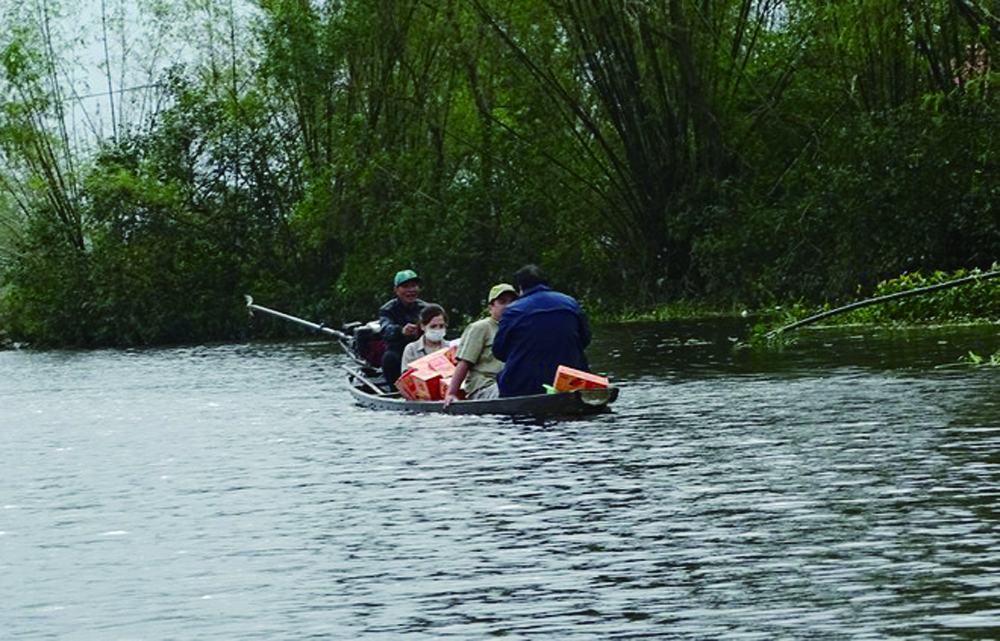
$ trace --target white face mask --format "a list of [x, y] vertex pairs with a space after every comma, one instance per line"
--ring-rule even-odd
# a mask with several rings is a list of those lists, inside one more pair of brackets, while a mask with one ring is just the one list
[[442, 341], [445, 337], [446, 332], [446, 328], [428, 328], [425, 332], [425, 336], [426, 340], [432, 342], [437, 343]]

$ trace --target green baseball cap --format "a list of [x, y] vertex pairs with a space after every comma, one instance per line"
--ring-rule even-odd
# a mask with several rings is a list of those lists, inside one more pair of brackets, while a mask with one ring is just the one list
[[414, 280], [421, 282], [421, 280], [415, 271], [408, 269], [397, 272], [394, 278], [394, 287], [397, 287], [409, 281]]

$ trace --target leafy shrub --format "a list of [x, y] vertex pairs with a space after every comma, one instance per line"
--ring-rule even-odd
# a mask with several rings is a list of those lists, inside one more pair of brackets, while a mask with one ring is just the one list
[[882, 297], [948, 283], [961, 279], [974, 278], [967, 283], [885, 302], [862, 308], [835, 318], [837, 322], [887, 324], [942, 323], [968, 322], [1000, 319], [1000, 279], [990, 277], [973, 278], [995, 273], [976, 270], [960, 270], [950, 273], [936, 271], [925, 277], [919, 272], [905, 273], [898, 277], [880, 282], [875, 288], [874, 297]]

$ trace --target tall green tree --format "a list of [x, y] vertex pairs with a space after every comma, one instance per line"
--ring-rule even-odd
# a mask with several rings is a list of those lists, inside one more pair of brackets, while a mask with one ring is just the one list
[[590, 2], [554, 0], [548, 4], [569, 57], [570, 67], [561, 66], [564, 60], [540, 57], [524, 46], [531, 36], [511, 30], [485, 2], [475, 2], [480, 12], [522, 62], [524, 68], [543, 88], [545, 98], [565, 122], [563, 155], [584, 157], [600, 170], [600, 175], [578, 174], [593, 197], [591, 203], [605, 222], [602, 232], [614, 240], [611, 249], [617, 253], [635, 294], [652, 294], [660, 283], [676, 293], [692, 278], [691, 250], [700, 225], [698, 210], [713, 203], [713, 186], [731, 177], [740, 167], [740, 148], [746, 134], [780, 96], [793, 60], [778, 53], [771, 63], [779, 73], [759, 76], [758, 48], [778, 19], [778, 3], [747, 1], [711, 3], [673, 1], [626, 3], [610, 0]]

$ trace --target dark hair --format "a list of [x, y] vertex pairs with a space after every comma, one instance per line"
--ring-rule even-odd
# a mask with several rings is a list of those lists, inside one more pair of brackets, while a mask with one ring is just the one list
[[448, 318], [446, 311], [439, 305], [435, 304], [426, 304], [420, 314], [420, 325], [428, 325], [435, 317], [442, 316], [447, 324]]
[[519, 269], [514, 275], [514, 279], [519, 289], [523, 292], [533, 287], [540, 285], [549, 285], [549, 281], [541, 268], [533, 264], [528, 264]]

